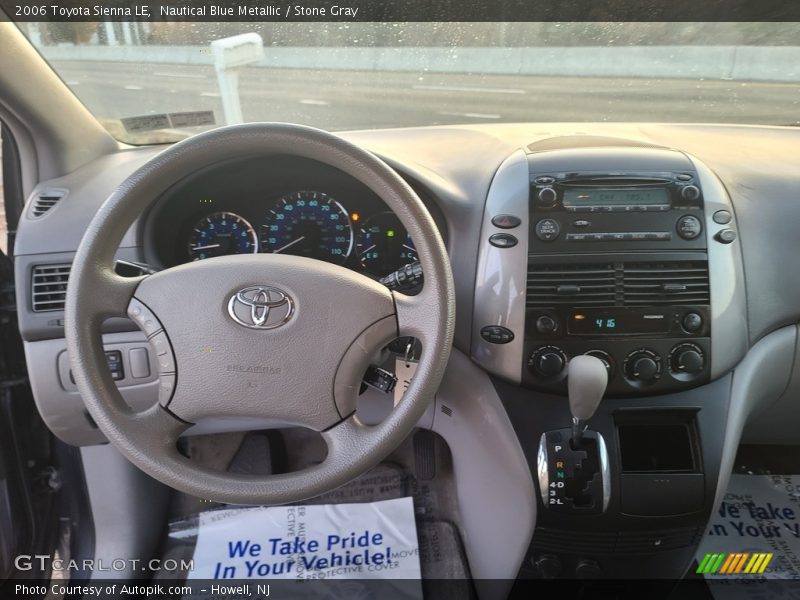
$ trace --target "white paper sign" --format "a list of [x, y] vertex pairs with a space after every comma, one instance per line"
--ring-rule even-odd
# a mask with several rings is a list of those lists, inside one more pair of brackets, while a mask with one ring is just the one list
[[197, 543], [194, 552], [194, 568], [188, 579], [299, 579], [420, 579], [420, 561], [412, 498], [406, 497], [371, 503], [242, 508], [200, 513]]
[[[733, 474], [722, 503], [712, 515], [706, 535], [699, 546], [696, 558], [700, 566], [708, 554], [724, 554], [718, 565], [704, 571], [704, 577], [715, 582], [712, 592], [716, 598], [763, 598], [763, 590], [752, 584], [754, 579], [797, 579], [800, 575], [800, 475], [741, 475]], [[770, 554], [769, 560], [762, 563], [767, 567], [747, 573], [750, 560], [755, 554]], [[733, 553], [742, 554], [742, 568], [726, 569], [724, 565]]]

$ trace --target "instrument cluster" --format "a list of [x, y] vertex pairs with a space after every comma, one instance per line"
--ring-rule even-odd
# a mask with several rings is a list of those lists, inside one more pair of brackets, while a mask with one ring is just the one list
[[380, 278], [419, 260], [414, 242], [398, 218], [383, 202], [367, 189], [331, 174], [306, 178], [301, 182], [289, 177], [286, 170], [273, 176], [267, 183], [264, 176], [238, 166], [226, 174], [225, 181], [237, 181], [236, 186], [219, 185], [220, 177], [206, 176], [190, 182], [171, 191], [151, 217], [149, 229], [157, 262], [167, 266], [233, 254], [277, 253], [303, 256], [341, 265]]

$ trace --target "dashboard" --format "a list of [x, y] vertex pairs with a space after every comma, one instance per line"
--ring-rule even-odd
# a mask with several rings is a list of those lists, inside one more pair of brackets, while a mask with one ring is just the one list
[[[308, 257], [343, 266], [377, 279], [419, 260], [413, 241], [400, 221], [372, 191], [340, 172], [312, 161], [286, 157], [274, 157], [269, 159], [254, 159], [235, 164], [223, 163], [177, 184], [160, 199], [148, 217], [142, 234], [149, 264], [165, 267], [232, 254], [282, 253]], [[427, 204], [436, 213], [435, 205], [428, 199]], [[439, 216], [437, 223], [444, 229]]]
[[[599, 124], [508, 124], [354, 132], [341, 135], [381, 157], [417, 191], [438, 225], [447, 246], [456, 290], [456, 325], [451, 364], [431, 415], [434, 429], [445, 437], [462, 478], [473, 472], [476, 446], [494, 458], [505, 443], [524, 456], [522, 475], [500, 459], [481, 471], [479, 488], [462, 495], [473, 524], [484, 521], [492, 490], [518, 503], [508, 512], [518, 524], [518, 507], [536, 501], [536, 529], [524, 564], [568, 575], [589, 561], [606, 576], [622, 578], [629, 574], [678, 577], [683, 573], [726, 487], [739, 443], [797, 443], [800, 420], [796, 399], [800, 393], [800, 278], [792, 277], [800, 247], [796, 224], [800, 221], [800, 131], [791, 128], [603, 123]], [[290, 253], [325, 260], [377, 279], [417, 258], [414, 243], [377, 195], [339, 171], [311, 161], [275, 156], [219, 164], [176, 183], [128, 230], [116, 258], [163, 268], [235, 253]], [[18, 230], [14, 255], [19, 321], [33, 393], [45, 422], [60, 439], [79, 446], [104, 443], [105, 437], [91, 420], [70, 377], [63, 334], [63, 302], [71, 263], [86, 227], [103, 202], [130, 174], [158, 154], [159, 148], [136, 148], [100, 157], [67, 176], [43, 182], [32, 193]], [[526, 485], [525, 477], [539, 475], [542, 442], [571, 424], [566, 397], [569, 360], [583, 353], [599, 358], [608, 372], [608, 389], [589, 426], [607, 445], [610, 496], [608, 507], [582, 506], [575, 498], [549, 499], [544, 485], [512, 495], [507, 485], [485, 486], [486, 472]], [[136, 409], [151, 405], [158, 394], [158, 363], [133, 363], [148, 347], [147, 338], [125, 319], [105, 323], [104, 340], [112, 373], [126, 401]], [[662, 457], [677, 446], [686, 460], [672, 469], [663, 469]], [[519, 544], [527, 548], [531, 532], [521, 531]], [[55, 202], [43, 215], [36, 212], [37, 205]]]

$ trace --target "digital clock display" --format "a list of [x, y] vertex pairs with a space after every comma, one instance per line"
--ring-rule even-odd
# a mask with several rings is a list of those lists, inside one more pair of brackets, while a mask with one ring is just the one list
[[623, 311], [607, 309], [575, 312], [570, 315], [568, 323], [569, 333], [575, 335], [624, 335], [650, 333], [665, 333], [669, 331], [669, 315], [665, 312], [655, 311], [651, 312], [633, 313]]
[[623, 188], [619, 189], [581, 188], [567, 188], [563, 194], [563, 207], [586, 206], [633, 206], [668, 205], [670, 200], [666, 188], [653, 188], [639, 189]]

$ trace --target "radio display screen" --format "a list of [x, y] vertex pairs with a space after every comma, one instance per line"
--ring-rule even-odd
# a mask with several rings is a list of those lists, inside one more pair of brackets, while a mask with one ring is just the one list
[[638, 206], [651, 205], [666, 205], [670, 203], [667, 190], [663, 188], [632, 189], [628, 188], [619, 189], [595, 188], [567, 188], [563, 193], [563, 207], [590, 206], [623, 206], [634, 205]]
[[569, 334], [578, 335], [622, 335], [652, 333], [666, 333], [670, 331], [669, 314], [658, 310], [654, 311], [631, 312], [624, 310], [604, 310], [595, 310], [575, 311], [569, 316], [568, 327]]

